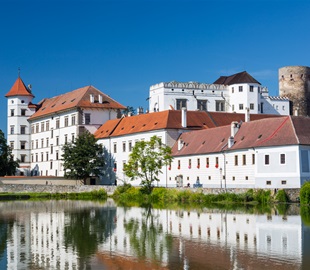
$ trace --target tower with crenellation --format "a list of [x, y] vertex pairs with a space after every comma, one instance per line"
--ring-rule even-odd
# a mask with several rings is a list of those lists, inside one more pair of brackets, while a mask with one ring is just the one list
[[291, 114], [293, 115], [310, 116], [310, 67], [304, 66], [287, 66], [279, 69], [279, 91], [281, 97], [288, 97], [291, 102]]

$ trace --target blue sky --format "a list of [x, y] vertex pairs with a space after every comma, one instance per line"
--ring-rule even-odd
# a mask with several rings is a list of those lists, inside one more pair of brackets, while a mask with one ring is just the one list
[[264, 85], [268, 87], [271, 95], [278, 95], [278, 68], [289, 65], [299, 65], [310, 66], [310, 55], [309, 51], [310, 1], [306, 0], [289, 1], [271, 0], [226, 1], [188, 0], [122, 0], [107, 1], [103, 0], [39, 0], [35, 1], [29, 0], [10, 1], [0, 0], [0, 113], [3, 119], [0, 123], [0, 127], [6, 134], [6, 99], [4, 95], [10, 90], [18, 75], [18, 68], [21, 68], [21, 77], [26, 85], [31, 84], [35, 96], [34, 103], [46, 97], [52, 97], [91, 84], [124, 105], [148, 108], [147, 98], [150, 85], [165, 81], [194, 81], [211, 83], [222, 75], [229, 75], [246, 70]]

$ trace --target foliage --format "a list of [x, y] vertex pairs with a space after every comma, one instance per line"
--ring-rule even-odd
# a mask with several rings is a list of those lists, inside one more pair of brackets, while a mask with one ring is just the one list
[[278, 191], [275, 198], [277, 202], [283, 203], [287, 203], [289, 202], [289, 198], [285, 191], [286, 190], [280, 189], [282, 190], [278, 190]]
[[308, 206], [302, 205], [300, 209], [300, 214], [304, 225], [308, 226], [309, 228], [310, 226], [310, 207]]
[[132, 106], [128, 106], [121, 112], [125, 115], [128, 115], [128, 113], [131, 113], [131, 115], [135, 115], [135, 110]]
[[300, 190], [300, 203], [303, 204], [310, 204], [310, 182], [308, 181], [306, 182], [302, 185], [302, 186]]
[[0, 176], [11, 175], [15, 175], [16, 171], [16, 170], [19, 166], [19, 165], [18, 161], [14, 161], [11, 149], [7, 144], [4, 134], [2, 130], [0, 130]]
[[103, 156], [103, 150], [101, 146], [97, 144], [94, 135], [88, 132], [84, 132], [73, 141], [73, 142], [65, 144], [63, 147], [63, 153], [62, 157], [64, 161], [64, 165], [63, 163], [66, 178], [77, 179], [83, 179], [84, 183], [88, 177], [93, 176], [98, 176], [102, 174], [102, 169], [105, 163]]
[[270, 190], [265, 191], [267, 190], [265, 190], [259, 189], [254, 192], [253, 193], [253, 197], [254, 201], [256, 201], [261, 204], [266, 204], [271, 202], [271, 194]]
[[129, 160], [127, 164], [124, 164], [124, 173], [132, 180], [136, 179], [140, 179], [142, 188], [141, 191], [146, 194], [150, 194], [153, 188], [154, 182], [159, 180], [158, 176], [161, 172], [162, 166], [168, 165], [172, 160], [171, 152], [171, 148], [165, 145], [163, 145], [160, 138], [156, 136], [150, 137], [150, 141], [140, 141], [136, 142], [129, 157]]

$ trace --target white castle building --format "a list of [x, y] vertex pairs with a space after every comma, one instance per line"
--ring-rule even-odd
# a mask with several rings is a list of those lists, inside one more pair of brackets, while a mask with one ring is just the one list
[[244, 71], [230, 76], [222, 76], [212, 84], [192, 82], [183, 83], [179, 82], [163, 82], [150, 87], [149, 96], [149, 111], [154, 112], [172, 109], [179, 110], [184, 107], [190, 110], [216, 111], [244, 113], [247, 107], [251, 114], [269, 114], [290, 115], [290, 103], [288, 98], [284, 97], [278, 97], [269, 96], [268, 88], [263, 86], [255, 79], [251, 75]]
[[97, 89], [92, 86], [87, 86], [55, 97], [42, 99], [37, 105], [33, 103], [34, 96], [29, 86], [27, 88], [19, 76], [6, 96], [8, 107], [8, 129], [7, 140], [12, 149], [12, 152], [15, 158], [20, 160], [20, 167], [17, 174], [22, 175], [64, 176], [61, 158], [62, 152], [62, 147], [65, 143], [73, 140], [81, 133], [86, 130], [93, 133], [106, 121], [117, 118], [125, 107]]

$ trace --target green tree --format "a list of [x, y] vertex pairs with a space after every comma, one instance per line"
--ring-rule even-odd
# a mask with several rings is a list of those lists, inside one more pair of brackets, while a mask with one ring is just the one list
[[92, 134], [88, 132], [84, 132], [73, 141], [73, 142], [65, 144], [62, 149], [63, 151], [62, 157], [64, 162], [65, 177], [73, 179], [83, 179], [85, 184], [87, 178], [91, 176], [98, 176], [102, 174], [102, 169], [105, 163], [103, 156], [103, 149], [100, 145], [96, 143], [96, 138]]
[[131, 113], [131, 115], [135, 115], [135, 109], [131, 106], [127, 106], [122, 112], [123, 114], [128, 115], [128, 113]]
[[171, 147], [162, 144], [160, 137], [154, 136], [148, 141], [140, 141], [136, 142], [129, 157], [129, 160], [127, 164], [124, 164], [124, 172], [131, 180], [138, 179], [142, 180], [140, 184], [143, 188], [142, 190], [149, 194], [151, 193], [154, 186], [154, 182], [159, 180], [158, 175], [163, 172], [161, 171], [162, 167], [171, 163], [172, 159], [171, 152]]
[[11, 149], [7, 144], [4, 134], [2, 130], [0, 130], [0, 176], [11, 175], [15, 175], [16, 171], [16, 170], [19, 166], [19, 165], [18, 161], [14, 161], [14, 160]]

